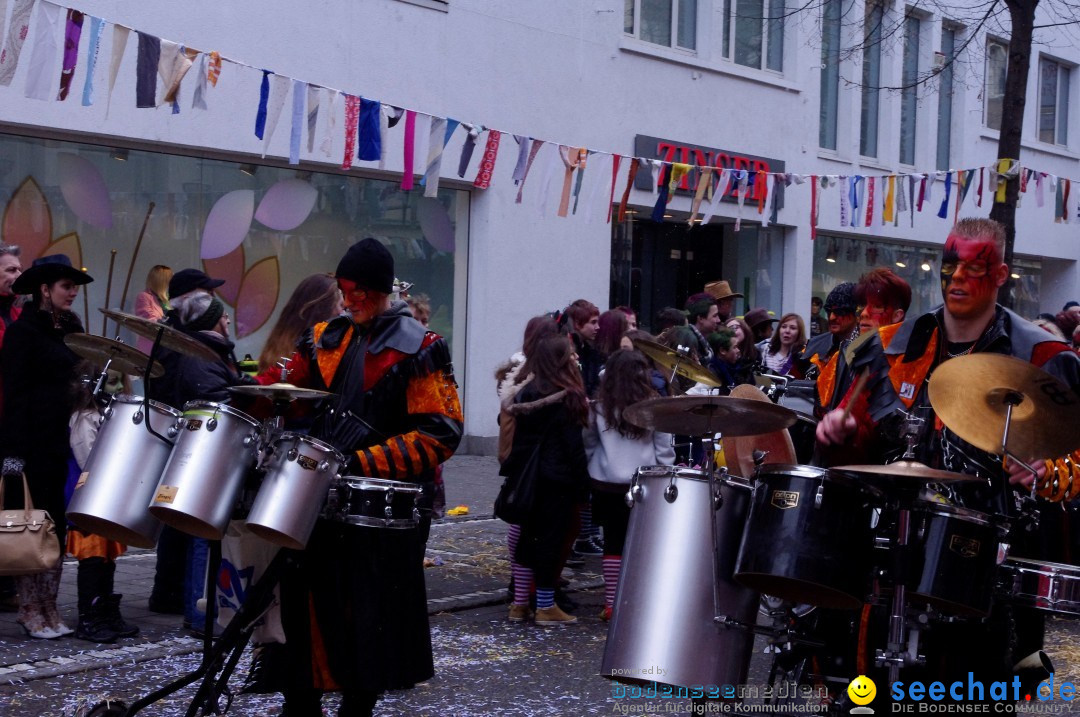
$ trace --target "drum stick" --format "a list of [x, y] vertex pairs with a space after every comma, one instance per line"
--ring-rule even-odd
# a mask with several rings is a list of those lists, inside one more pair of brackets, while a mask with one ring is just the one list
[[151, 201], [148, 206], [148, 210], [144, 219], [132, 256], [124, 286], [121, 302], [121, 311], [125, 305], [131, 277], [135, 264], [147, 227], [150, 217], [155, 207], [155, 203]]
[[[105, 301], [104, 306], [109, 309], [111, 292], [111, 287], [117, 250], [115, 248], [111, 250], [111, 254], [106, 287]], [[102, 336], [106, 337], [108, 317], [103, 315]]]
[[864, 389], [869, 377], [869, 369], [862, 372], [857, 379], [847, 404], [844, 408], [841, 420], [841, 424], [849, 417], [852, 407], [860, 396]]

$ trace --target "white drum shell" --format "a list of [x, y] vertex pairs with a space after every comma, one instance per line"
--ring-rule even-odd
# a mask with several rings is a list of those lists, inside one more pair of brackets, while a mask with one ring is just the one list
[[344, 459], [340, 453], [326, 443], [307, 436], [285, 433], [275, 441], [271, 458], [266, 467], [266, 474], [247, 519], [247, 526], [251, 532], [263, 539], [284, 547], [300, 550], [305, 548], [318, 518], [332, 481], [340, 472], [344, 465]]
[[[107, 409], [90, 454], [66, 512], [67, 518], [80, 529], [134, 547], [153, 548], [163, 526], [147, 509], [174, 446], [147, 432], [142, 400], [133, 396], [120, 396], [115, 399]], [[175, 423], [182, 413], [157, 401], [149, 401], [152, 429], [169, 439], [175, 437]]]
[[[745, 684], [754, 640], [752, 631], [719, 626], [715, 621], [717, 605], [721, 613], [748, 626], [755, 625], [760, 595], [735, 583], [732, 576], [751, 496], [751, 486], [740, 480], [716, 480], [723, 502], [715, 511], [709, 482], [702, 472], [656, 465], [640, 469], [638, 479], [642, 491], [632, 507], [615, 604], [601, 668], [601, 676], [625, 683], [655, 682], [679, 686]], [[664, 495], [673, 475], [678, 494], [672, 503]], [[718, 550], [714, 552], [712, 531], [715, 525]], [[714, 585], [719, 597], [714, 603]]]
[[185, 533], [209, 540], [221, 540], [224, 536], [246, 474], [254, 466], [256, 458], [255, 445], [257, 422], [246, 414], [223, 404], [194, 400], [185, 405], [183, 423], [171, 456], [150, 502], [150, 512], [163, 522]]

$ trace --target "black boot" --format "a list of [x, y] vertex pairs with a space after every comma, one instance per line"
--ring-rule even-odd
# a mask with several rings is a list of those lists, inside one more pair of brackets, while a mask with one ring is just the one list
[[111, 594], [104, 597], [103, 611], [108, 621], [108, 627], [117, 634], [118, 638], [125, 638], [137, 636], [140, 632], [139, 627], [124, 620], [118, 607], [123, 596], [119, 594]]
[[106, 604], [108, 596], [100, 596], [92, 600], [85, 613], [80, 609], [79, 621], [74, 635], [79, 639], [97, 643], [108, 644], [114, 643], [119, 637], [117, 633], [109, 627], [110, 618]]

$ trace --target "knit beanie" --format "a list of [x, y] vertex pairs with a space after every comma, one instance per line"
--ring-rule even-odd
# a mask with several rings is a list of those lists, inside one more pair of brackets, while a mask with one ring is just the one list
[[224, 304], [218, 299], [214, 297], [203, 314], [189, 322], [183, 327], [191, 331], [200, 331], [213, 329], [218, 323], [224, 313]]
[[374, 238], [365, 238], [350, 247], [339, 263], [335, 273], [336, 277], [354, 281], [358, 286], [386, 294], [392, 294], [395, 274], [393, 257], [383, 244]]
[[854, 294], [855, 284], [851, 282], [845, 282], [837, 285], [830, 291], [824, 304], [824, 309], [826, 313], [837, 310], [854, 313], [857, 307]]

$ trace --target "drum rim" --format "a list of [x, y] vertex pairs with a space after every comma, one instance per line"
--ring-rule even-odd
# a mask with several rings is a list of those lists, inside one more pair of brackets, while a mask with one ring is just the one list
[[198, 400], [200, 401], [190, 401], [185, 404], [182, 414], [186, 418], [189, 412], [197, 411], [215, 413], [223, 413], [239, 419], [248, 423], [253, 427], [259, 427], [259, 422], [248, 414], [227, 404], [215, 402]]
[[1000, 521], [995, 519], [994, 514], [987, 513], [969, 508], [922, 499], [917, 499], [912, 512], [924, 512], [947, 515], [960, 518], [972, 518], [971, 522], [995, 528], [1002, 528], [1006, 526]]
[[[634, 475], [644, 478], [669, 478], [674, 471], [675, 477], [709, 483], [709, 475], [706, 471], [682, 466], [664, 465], [650, 465], [648, 466], [639, 466]], [[739, 487], [752, 489], [752, 482], [745, 478], [716, 470], [714, 472], [716, 481]], [[663, 470], [656, 470], [652, 473], [644, 475], [640, 474], [643, 469], [665, 469]], [[633, 481], [628, 481], [620, 484], [629, 487]], [[683, 471], [689, 475], [682, 475]]]
[[[1049, 574], [1058, 574], [1063, 575], [1070, 574], [1080, 577], [1080, 566], [1066, 564], [1030, 558], [1014, 557], [1010, 556], [1005, 559], [1001, 566], [1002, 568], [1011, 567], [1020, 570]], [[1030, 566], [1039, 566], [1039, 568], [1029, 567]]]
[[414, 492], [419, 493], [423, 490], [420, 484], [366, 476], [341, 476], [339, 481], [351, 488], [360, 488], [362, 483], [367, 482], [371, 484], [376, 488], [400, 490], [404, 492]]
[[120, 403], [131, 405], [141, 405], [146, 401], [150, 406], [174, 417], [179, 418], [183, 416], [183, 412], [173, 407], [158, 401], [151, 399], [147, 399], [131, 394], [117, 394], [113, 398], [108, 407]]
[[345, 462], [344, 454], [329, 443], [313, 437], [309, 435], [286, 431], [279, 436], [274, 442], [275, 446], [278, 443], [296, 439], [324, 452], [330, 453], [340, 462]]

